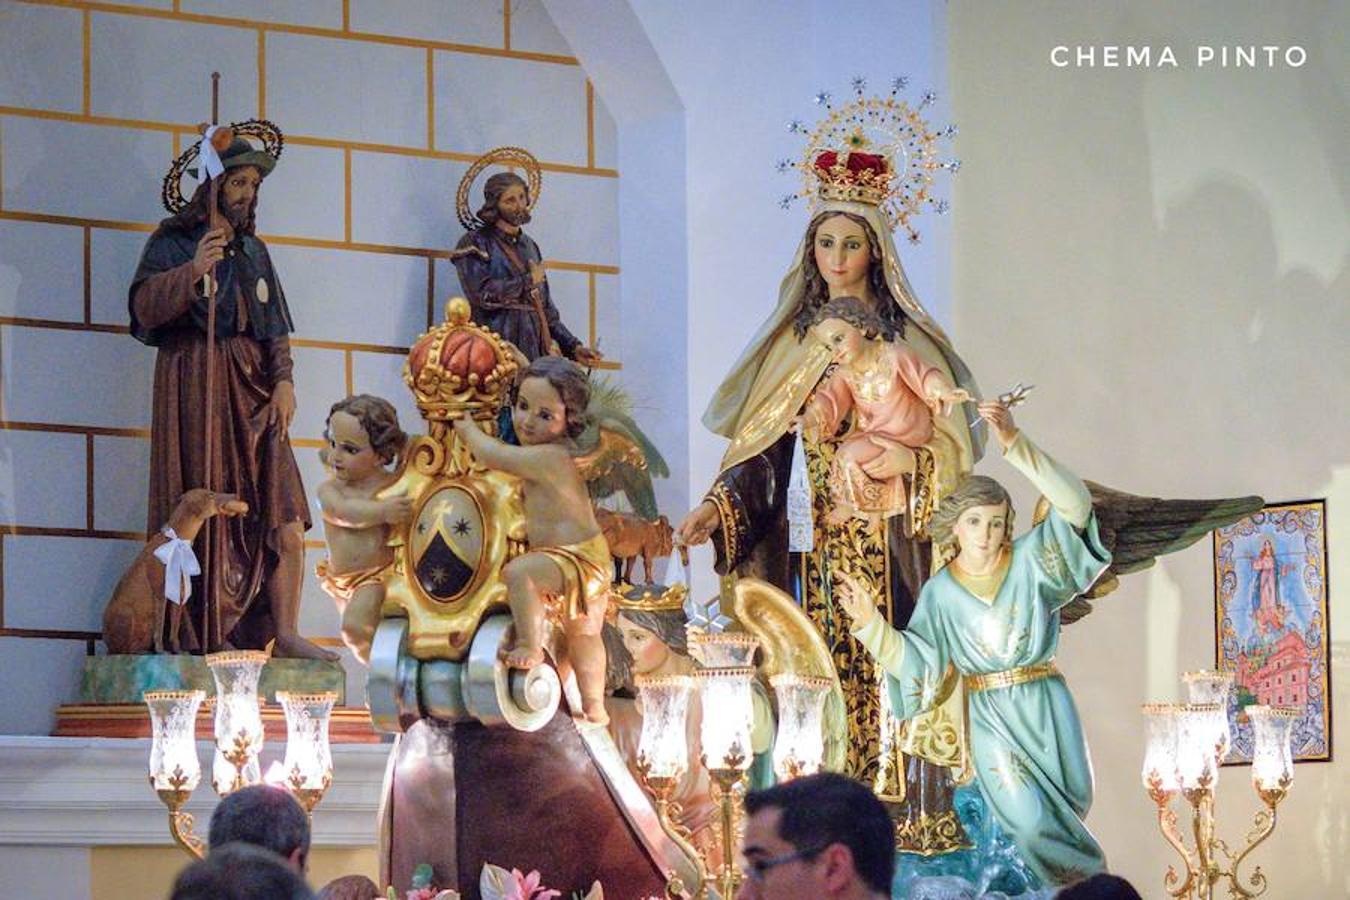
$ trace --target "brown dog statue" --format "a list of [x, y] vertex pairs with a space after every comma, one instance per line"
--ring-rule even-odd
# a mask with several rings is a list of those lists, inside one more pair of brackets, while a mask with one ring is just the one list
[[184, 605], [166, 598], [166, 566], [163, 548], [170, 543], [169, 531], [186, 544], [180, 551], [189, 549], [206, 520], [216, 515], [235, 516], [248, 512], [248, 504], [232, 495], [215, 493], [202, 489], [192, 489], [182, 495], [165, 528], [151, 538], [119, 581], [105, 610], [103, 621], [103, 638], [110, 654], [139, 654], [165, 652], [166, 612], [168, 621], [168, 653], [180, 653], [179, 631]]

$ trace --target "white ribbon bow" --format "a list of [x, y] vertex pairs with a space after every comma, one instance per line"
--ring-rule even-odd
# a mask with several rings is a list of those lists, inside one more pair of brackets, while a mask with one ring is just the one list
[[165, 567], [165, 600], [180, 605], [186, 603], [192, 594], [191, 577], [201, 573], [200, 565], [190, 542], [179, 538], [171, 527], [166, 526], [161, 532], [169, 539], [154, 551], [154, 555]]
[[201, 141], [198, 154], [199, 160], [199, 171], [200, 181], [205, 182], [224, 173], [223, 163], [211, 142], [212, 135], [223, 126], [211, 125], [206, 130]]

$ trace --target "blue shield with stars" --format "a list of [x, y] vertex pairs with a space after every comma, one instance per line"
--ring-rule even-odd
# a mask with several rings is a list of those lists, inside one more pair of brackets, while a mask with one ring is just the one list
[[473, 496], [462, 487], [448, 486], [435, 491], [424, 503], [412, 527], [411, 544], [414, 576], [424, 593], [441, 602], [451, 602], [463, 595], [473, 584], [475, 574], [481, 564], [484, 544], [482, 515]]

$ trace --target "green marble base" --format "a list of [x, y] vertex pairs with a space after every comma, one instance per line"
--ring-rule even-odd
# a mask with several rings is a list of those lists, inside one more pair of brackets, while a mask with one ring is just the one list
[[[80, 702], [86, 704], [140, 704], [145, 690], [202, 689], [211, 697], [215, 692], [213, 679], [203, 656], [164, 654], [118, 655], [86, 657], [82, 678]], [[259, 693], [265, 702], [275, 702], [275, 691], [315, 692], [333, 691], [338, 694], [337, 706], [345, 706], [345, 675], [340, 663], [315, 660], [274, 658], [268, 661], [260, 677]]]

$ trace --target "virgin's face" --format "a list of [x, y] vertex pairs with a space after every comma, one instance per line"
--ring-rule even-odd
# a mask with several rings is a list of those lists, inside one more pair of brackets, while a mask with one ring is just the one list
[[813, 250], [815, 262], [827, 286], [830, 297], [852, 296], [867, 299], [867, 277], [870, 264], [870, 246], [864, 226], [843, 215], [836, 215], [822, 221], [816, 231]]
[[658, 670], [667, 662], [671, 654], [669, 647], [652, 631], [637, 625], [620, 616], [618, 620], [618, 625], [624, 645], [633, 660], [634, 673], [641, 675], [649, 674]]

